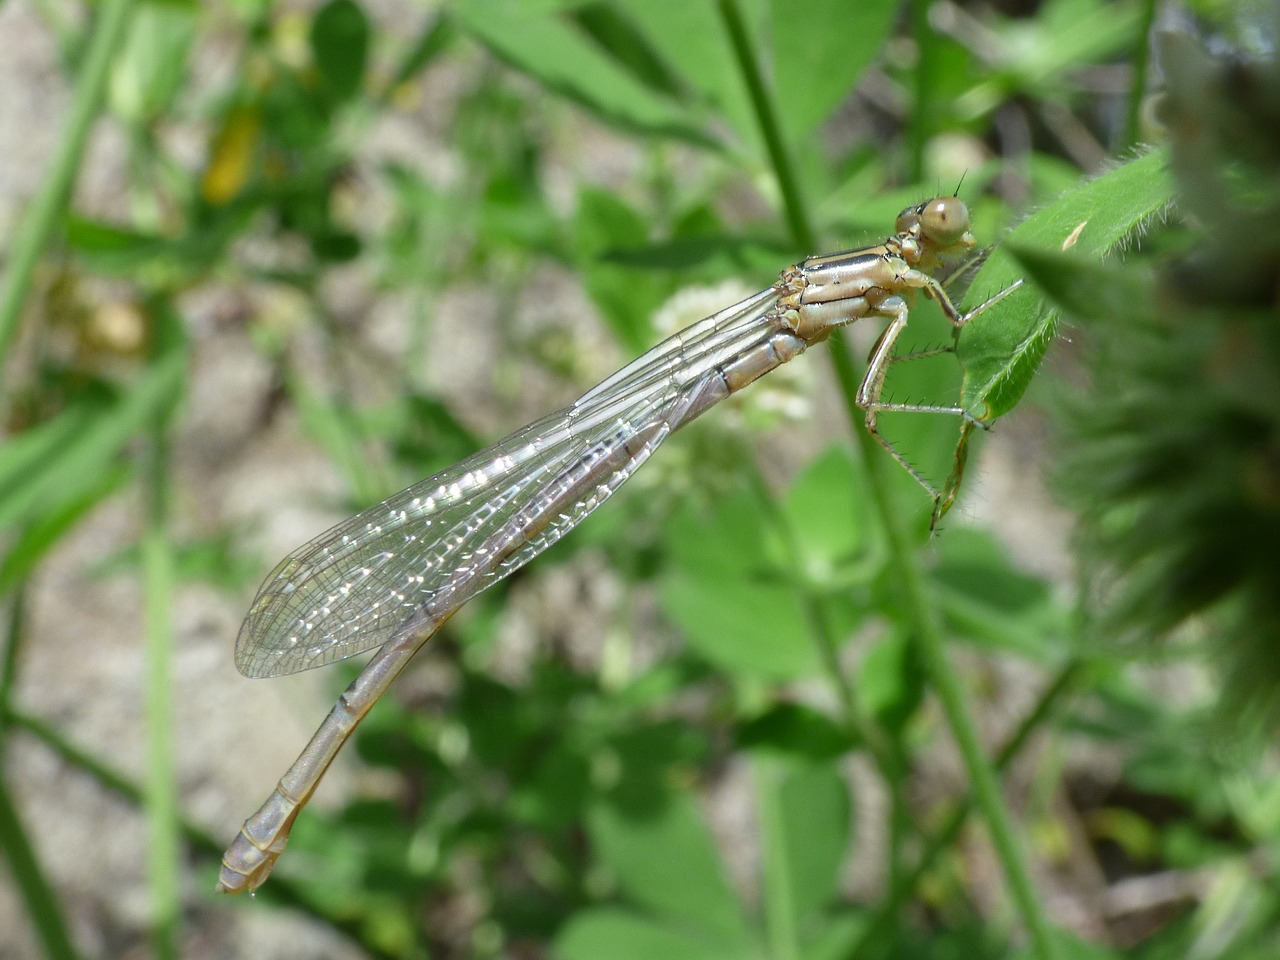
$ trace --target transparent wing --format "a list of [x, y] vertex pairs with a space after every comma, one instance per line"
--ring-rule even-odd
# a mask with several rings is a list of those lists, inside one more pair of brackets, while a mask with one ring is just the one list
[[[573, 405], [537, 421], [454, 466], [425, 479], [325, 532], [284, 559], [262, 585], [239, 632], [236, 648], [236, 666], [249, 677], [267, 677], [293, 673], [352, 656], [387, 643], [429, 607], [438, 613], [453, 609], [524, 564], [570, 530], [623, 483], [681, 421], [691, 400], [721, 364], [760, 338], [777, 295], [772, 288], [697, 323], [666, 340], [592, 390]], [[529, 516], [551, 515], [529, 536], [518, 535]], [[519, 540], [503, 546], [505, 530]]]
[[575, 403], [574, 407], [589, 407], [603, 397], [637, 389], [640, 385], [673, 375], [677, 371], [682, 371], [686, 379], [694, 379], [731, 356], [758, 335], [761, 319], [778, 301], [778, 290], [770, 287], [724, 310], [708, 316], [675, 333], [594, 387]]

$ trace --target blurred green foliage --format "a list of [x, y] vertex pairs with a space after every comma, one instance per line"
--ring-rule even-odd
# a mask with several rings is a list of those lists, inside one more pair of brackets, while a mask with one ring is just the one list
[[[423, 9], [334, 0], [309, 7], [245, 0], [219, 5], [140, 1], [99, 93], [127, 146], [119, 201], [110, 215], [71, 204], [56, 221], [5, 360], [5, 443], [0, 449], [1, 585], [16, 605], [0, 692], [4, 727], [38, 736], [70, 764], [137, 801], [127, 784], [16, 707], [22, 590], [56, 545], [102, 502], [180, 479], [147, 465], [157, 424], [183, 437], [201, 336], [183, 323], [202, 294], [227, 297], [244, 360], [269, 366], [272, 388], [256, 401], [264, 427], [290, 412], [343, 478], [354, 510], [479, 448], [589, 384], [599, 342], [628, 359], [662, 335], [653, 318], [679, 292], [737, 278], [755, 290], [812, 249], [851, 247], [885, 235], [900, 208], [960, 181], [982, 242], [995, 242], [1029, 212], [969, 288], [970, 306], [1024, 274], [1034, 282], [966, 328], [952, 357], [895, 368], [895, 397], [963, 398], [975, 415], [1001, 417], [1026, 393], [1063, 312], [1104, 357], [1072, 415], [1065, 484], [1086, 520], [1080, 591], [1025, 570], [993, 534], [954, 523], [928, 542], [929, 503], [905, 475], [883, 479], [831, 432], [800, 425], [843, 403], [778, 373], [668, 445], [613, 503], [531, 568], [479, 599], [424, 652], [438, 680], [428, 689], [405, 679], [359, 730], [356, 752], [393, 787], [300, 819], [280, 868], [246, 910], [300, 909], [379, 957], [747, 958], [1272, 957], [1280, 945], [1276, 758], [1261, 747], [1224, 751], [1206, 734], [1223, 704], [1265, 704], [1276, 680], [1276, 258], [1275, 45], [1262, 4], [1228, 23], [1219, 5], [1196, 4], [1200, 30], [1235, 32], [1241, 53], [1210, 57], [1190, 38], [1166, 42], [1166, 132], [1138, 129], [1152, 3], [1061, 0], [1018, 6], [762, 0], [464, 0]], [[1011, 789], [1054, 934], [1048, 947], [994, 865], [954, 770], [920, 646], [920, 614], [902, 583], [917, 571], [978, 705], [990, 694], [1007, 739], [988, 737], [998, 772], [1023, 755]], [[539, 577], [568, 566], [620, 587], [592, 657], [553, 633], [522, 671], [504, 664], [499, 636]], [[170, 545], [177, 578], [215, 582], [237, 604], [272, 558], [252, 556], [245, 530], [210, 529]], [[432, 376], [465, 341], [435, 305], [465, 295], [497, 314], [482, 412]], [[939, 482], [952, 467], [958, 426], [948, 418], [884, 418], [886, 433]], [[591, 304], [585, 323], [515, 321], [550, 275]], [[1173, 631], [1160, 663], [1195, 673], [1199, 689], [1171, 698], [1127, 636]], [[375, 295], [406, 305], [405, 341], [388, 350], [365, 322]], [[46, 945], [71, 939], [38, 875], [22, 889]], [[48, 10], [70, 76], [83, 77], [84, 37]], [[905, 350], [947, 341], [942, 319], [921, 303]], [[188, 828], [200, 889], [212, 889], [216, 843]], [[137, 550], [98, 563], [99, 575], [148, 575]], [[894, 512], [920, 533], [919, 553], [905, 560], [895, 548]], [[39, 846], [13, 826], [3, 848], [14, 864]], [[771, 452], [803, 431], [811, 454], [785, 464]], [[191, 894], [190, 912], [234, 909]], [[1078, 903], [1096, 924], [1067, 932]]]
[[[1213, 56], [1186, 34], [1169, 34], [1160, 39], [1161, 62], [1167, 64], [1168, 90], [1158, 107], [1168, 129], [1185, 226], [1163, 239], [1147, 263], [1109, 272], [1095, 264], [1074, 265], [1070, 275], [1050, 258], [1023, 257], [1024, 262], [1094, 333], [1093, 388], [1068, 403], [1070, 448], [1061, 479], [1080, 511], [1089, 582], [1101, 612], [1100, 637], [1168, 637], [1209, 646], [1228, 680], [1220, 714], [1232, 736], [1271, 730], [1280, 713], [1280, 570], [1273, 548], [1280, 531], [1280, 249], [1280, 133], [1276, 123], [1280, 76], [1273, 46], [1280, 35], [1280, 14], [1275, 9], [1226, 56]], [[1068, 290], [1112, 286], [1120, 295], [1086, 301]]]

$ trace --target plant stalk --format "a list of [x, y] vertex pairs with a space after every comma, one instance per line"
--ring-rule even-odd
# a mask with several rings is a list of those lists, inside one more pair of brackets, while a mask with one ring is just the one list
[[66, 127], [44, 183], [23, 218], [10, 249], [4, 278], [0, 283], [0, 370], [16, 329], [38, 259], [60, 219], [71, 195], [86, 142], [102, 101], [113, 57], [123, 38], [134, 0], [103, 0], [99, 5], [92, 36], [77, 79]]

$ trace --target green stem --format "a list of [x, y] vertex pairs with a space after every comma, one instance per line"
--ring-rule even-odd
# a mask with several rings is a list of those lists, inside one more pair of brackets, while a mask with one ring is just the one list
[[[741, 73], [748, 91], [778, 184], [788, 226], [797, 248], [813, 250], [818, 246], [792, 160], [784, 139], [771, 96], [766, 88], [750, 43], [736, 0], [719, 0], [719, 8]], [[902, 760], [891, 744], [883, 742], [876, 725], [860, 713], [847, 683], [840, 679], [835, 684], [847, 717], [854, 720], [892, 793], [894, 835], [890, 846], [895, 851], [900, 849], [900, 829], [912, 819], [905, 814], [905, 802], [900, 790], [904, 780]], [[829, 674], [838, 678], [839, 670], [820, 610], [810, 618], [817, 627], [814, 635], [823, 640], [821, 645]], [[845, 390], [846, 397], [855, 397], [858, 380], [848, 361], [842, 330], [836, 330], [830, 338], [832, 355], [836, 357], [838, 374], [843, 358], [853, 385], [853, 390]], [[897, 870], [896, 855], [893, 873]]]
[[133, 0], [102, 0], [89, 47], [80, 69], [70, 109], [68, 123], [46, 179], [18, 229], [9, 254], [7, 270], [0, 288], [0, 359], [6, 354], [17, 325], [35, 266], [69, 199], [86, 141], [101, 102], [113, 56], [124, 34]]
[[718, 0], [718, 7], [752, 103], [779, 188], [784, 210], [792, 237], [800, 247], [811, 252], [816, 249], [816, 237], [809, 221], [793, 163], [787, 150], [772, 100], [765, 86], [736, 0]]
[[[977, 806], [984, 817], [1016, 907], [1031, 938], [1035, 955], [1042, 960], [1053, 960], [1058, 955], [1048, 919], [1036, 890], [991, 764], [985, 755], [961, 686], [946, 656], [940, 612], [914, 554], [909, 536], [890, 498], [891, 486], [884, 472], [892, 466], [867, 431], [856, 431], [870, 474], [880, 477], [871, 484], [873, 499], [883, 523], [903, 602], [903, 609], [918, 643], [925, 665], [970, 779]], [[851, 416], [861, 419], [861, 413], [847, 396]]]
[[1145, 0], [1142, 6], [1142, 12], [1133, 55], [1133, 75], [1128, 99], [1126, 121], [1123, 133], [1123, 142], [1118, 145], [1117, 154], [1134, 146], [1139, 142], [1142, 106], [1146, 89], [1150, 58], [1151, 31], [1154, 21], [1156, 9], [1156, 0]]
[[[1039, 960], [1052, 960], [1058, 954], [1048, 920], [1000, 790], [995, 771], [983, 752], [975, 725], [958, 678], [947, 659], [943, 643], [941, 618], [910, 545], [908, 535], [888, 496], [889, 484], [883, 479], [871, 487], [890, 546], [890, 555], [898, 560], [897, 578], [925, 665], [965, 765], [978, 807], [984, 818], [1012, 896]], [[869, 470], [878, 475], [890, 467], [871, 436], [860, 430], [858, 435]]]
[[[827, 621], [821, 598], [802, 577], [796, 577], [793, 582], [799, 594], [809, 634], [818, 649], [825, 672], [839, 702], [845, 732], [865, 747], [889, 788], [895, 839], [899, 837], [902, 828], [912, 823], [903, 790], [906, 777], [906, 765], [900, 751], [872, 716], [864, 709], [840, 664], [838, 640]], [[804, 563], [801, 548], [789, 519], [771, 495], [763, 478], [753, 462], [749, 474], [752, 486], [762, 509], [782, 541], [789, 567], [794, 570], [804, 570]], [[890, 874], [897, 875], [899, 864], [897, 855], [899, 844], [895, 844]]]
[[[1046, 915], [1037, 896], [990, 764], [982, 753], [977, 733], [959, 684], [946, 659], [940, 615], [928, 589], [907, 531], [891, 497], [892, 486], [885, 472], [890, 467], [872, 436], [861, 427], [865, 417], [855, 401], [860, 380], [841, 338], [833, 335], [831, 353], [848, 415], [868, 470], [873, 500], [886, 533], [890, 557], [903, 596], [905, 617], [917, 641], [974, 788], [977, 803], [985, 818], [1014, 899], [1040, 960], [1053, 960], [1056, 954]], [[750, 96], [775, 173], [793, 239], [805, 249], [814, 249], [814, 236], [772, 102], [766, 90], [735, 0], [719, 0], [718, 6]]]
[[171, 602], [174, 582], [173, 559], [167, 533], [168, 441], [163, 420], [153, 428], [144, 485], [146, 522], [141, 544], [147, 661], [146, 699], [147, 749], [147, 775], [145, 804], [149, 825], [149, 879], [153, 907], [152, 934], [155, 955], [162, 958], [178, 958], [178, 926], [180, 918], [179, 819], [171, 732], [172, 726], [171, 678], [170, 662], [173, 633]]
[[912, 35], [916, 43], [917, 61], [914, 71], [913, 108], [907, 120], [908, 180], [915, 183], [924, 177], [926, 146], [933, 127], [935, 92], [938, 86], [935, 50], [938, 39], [929, 24], [929, 10], [932, 4], [931, 0], [912, 0], [909, 6]]
[[[976, 803], [971, 792], [954, 807], [942, 826], [930, 840], [911, 872], [891, 885], [890, 893], [877, 910], [874, 921], [862, 931], [848, 955], [857, 958], [866, 945], [880, 940], [909, 896], [917, 887], [927, 872], [932, 869], [939, 855], [953, 845]], [[993, 766], [1002, 773], [1021, 752], [1032, 735], [1040, 728], [1063, 695], [1073, 688], [1084, 668], [1084, 661], [1072, 660], [1058, 674], [1042, 693], [1034, 709], [1025, 717], [1015, 733], [997, 755]]]
[[1001, 793], [996, 774], [982, 750], [975, 724], [969, 712], [960, 683], [946, 658], [940, 633], [934, 628], [921, 635], [922, 646], [935, 689], [942, 704], [971, 780], [976, 802], [984, 817], [1013, 898], [1031, 938], [1036, 955], [1043, 960], [1053, 960], [1057, 953], [1049, 922], [1033, 882], [1010, 816]]

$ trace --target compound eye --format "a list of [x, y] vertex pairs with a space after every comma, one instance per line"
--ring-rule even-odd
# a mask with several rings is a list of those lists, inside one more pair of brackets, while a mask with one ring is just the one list
[[923, 205], [914, 205], [906, 208], [898, 215], [895, 226], [895, 233], [902, 234], [911, 232], [918, 227], [920, 220], [920, 215]]
[[935, 243], [942, 246], [948, 246], [963, 242], [971, 226], [970, 216], [965, 204], [957, 198], [949, 196], [932, 199], [917, 209], [922, 232]]

